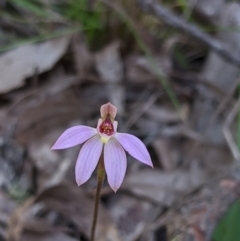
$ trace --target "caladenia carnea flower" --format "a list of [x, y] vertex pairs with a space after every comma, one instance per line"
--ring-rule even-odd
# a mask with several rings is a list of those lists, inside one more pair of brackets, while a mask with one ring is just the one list
[[68, 129], [61, 135], [51, 149], [62, 149], [69, 148], [84, 143], [80, 151], [76, 164], [75, 171], [76, 181], [79, 186], [87, 181], [90, 177], [98, 164], [101, 154], [103, 154], [104, 165], [107, 175], [108, 182], [111, 188], [116, 192], [122, 183], [126, 172], [127, 163], [125, 150], [133, 157], [143, 163], [153, 167], [153, 165], [149, 154], [144, 144], [136, 137], [132, 135], [124, 133], [117, 133], [117, 127], [118, 123], [114, 120], [117, 113], [117, 108], [110, 103], [101, 106], [100, 112], [102, 117], [98, 121], [97, 128], [94, 128], [82, 125], [72, 127]]

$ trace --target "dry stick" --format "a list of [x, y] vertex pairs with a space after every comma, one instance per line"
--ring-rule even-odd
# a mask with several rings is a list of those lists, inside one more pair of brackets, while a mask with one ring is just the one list
[[235, 159], [239, 161], [240, 159], [240, 154], [238, 148], [238, 147], [235, 142], [230, 130], [230, 125], [231, 125], [239, 110], [240, 104], [240, 99], [239, 99], [234, 106], [228, 115], [228, 117], [227, 117], [223, 127], [223, 132], [227, 141], [228, 144]]
[[[232, 96], [236, 90], [239, 84], [240, 80], [238, 78], [237, 80], [232, 86], [229, 92], [219, 104], [217, 108], [213, 114], [212, 115], [208, 123], [206, 128], [205, 129], [202, 133], [202, 136], [207, 132], [216, 120], [217, 118], [226, 107], [227, 105], [231, 100]], [[196, 142], [196, 143], [192, 149], [190, 153], [190, 159], [192, 159], [195, 155], [199, 149], [199, 148], [201, 144], [200, 142]]]
[[93, 241], [94, 241], [96, 227], [98, 215], [99, 203], [101, 195], [101, 190], [103, 182], [105, 178], [105, 172], [103, 159], [103, 155], [101, 155], [98, 166], [97, 173], [97, 186], [95, 199], [94, 206], [94, 211], [92, 225], [91, 232], [91, 236], [90, 240]]
[[214, 51], [227, 60], [231, 62], [237, 66], [240, 67], [240, 55], [238, 54], [233, 53], [229, 48], [220, 41], [203, 32], [196, 26], [187, 22], [185, 19], [180, 16], [178, 16], [171, 11], [165, 7], [159, 2], [157, 2], [153, 0], [137, 0], [137, 1], [144, 11], [148, 12], [152, 14], [170, 26], [177, 29], [182, 31], [188, 35], [189, 35], [199, 40], [205, 44], [209, 47]]
[[138, 109], [134, 111], [133, 115], [131, 116], [130, 117], [126, 124], [126, 130], [129, 131], [129, 130], [132, 126], [142, 115], [143, 114], [156, 102], [159, 97], [160, 97], [161, 93], [155, 92], [147, 99], [147, 102], [145, 99], [145, 103], [141, 103], [141, 105]]

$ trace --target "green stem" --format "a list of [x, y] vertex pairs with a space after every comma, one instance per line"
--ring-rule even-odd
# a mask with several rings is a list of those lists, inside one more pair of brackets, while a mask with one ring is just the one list
[[103, 182], [105, 178], [105, 173], [104, 164], [102, 156], [101, 157], [99, 161], [97, 172], [97, 186], [95, 199], [94, 206], [94, 211], [92, 225], [91, 232], [91, 236], [90, 240], [93, 241], [94, 241], [94, 239], [98, 214], [99, 203], [101, 195], [101, 190]]

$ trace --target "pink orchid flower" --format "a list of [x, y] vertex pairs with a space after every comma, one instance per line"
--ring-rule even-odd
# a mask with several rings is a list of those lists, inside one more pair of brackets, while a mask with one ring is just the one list
[[52, 148], [52, 150], [69, 148], [86, 142], [81, 149], [75, 167], [75, 173], [76, 181], [79, 186], [84, 183], [89, 179], [96, 167], [103, 151], [104, 164], [107, 175], [109, 186], [116, 192], [122, 183], [126, 172], [127, 164], [125, 151], [138, 160], [143, 163], [153, 167], [153, 165], [149, 154], [144, 144], [136, 137], [132, 135], [123, 133], [117, 133], [117, 127], [118, 123], [114, 120], [117, 113], [117, 108], [109, 102], [100, 108], [101, 117], [98, 121], [97, 129], [90, 127], [81, 125], [72, 127], [66, 130], [58, 139]]

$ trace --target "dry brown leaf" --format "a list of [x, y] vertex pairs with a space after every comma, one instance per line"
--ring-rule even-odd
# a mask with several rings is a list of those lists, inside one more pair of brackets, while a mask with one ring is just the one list
[[73, 42], [74, 60], [75, 68], [78, 76], [80, 79], [84, 77], [89, 71], [93, 64], [93, 57], [88, 48], [87, 49], [87, 45], [84, 40], [84, 36], [81, 35], [83, 34], [78, 34], [73, 37]]
[[[128, 81], [135, 82], [149, 83], [149, 81], [154, 80], [158, 79], [157, 78], [155, 74], [156, 72], [157, 71], [153, 69], [153, 66], [150, 61], [146, 57], [142, 56], [130, 56], [126, 61], [126, 78]], [[162, 76], [166, 77], [168, 76], [170, 72], [172, 67], [170, 58], [169, 58], [165, 56], [160, 56], [162, 57], [158, 57], [154, 58], [155, 62], [155, 64], [157, 67]]]
[[[31, 145], [29, 149], [31, 159], [33, 160], [34, 164], [38, 171], [38, 181], [37, 185], [39, 190], [44, 190], [50, 187], [55, 186], [59, 184], [63, 181], [66, 176], [67, 172], [74, 160], [77, 156], [77, 152], [79, 152], [79, 148], [75, 148], [75, 150], [71, 150], [72, 158], [68, 157], [70, 155], [62, 157], [58, 152], [51, 150], [51, 145], [58, 137], [51, 131], [43, 140], [42, 142], [36, 142]], [[64, 152], [68, 153], [71, 152], [67, 150]], [[52, 140], [50, 144], [49, 140]], [[44, 143], [44, 139], [46, 142]], [[47, 142], [48, 139], [48, 144]]]
[[21, 46], [6, 53], [0, 55], [0, 76], [1, 82], [0, 89], [0, 93], [5, 93], [15, 88], [19, 87], [23, 85], [25, 79], [37, 73], [39, 74], [51, 69], [66, 51], [70, 40], [70, 36], [65, 36], [60, 38], [52, 40], [47, 41], [42, 43], [31, 45]]
[[173, 147], [172, 143], [169, 139], [157, 138], [153, 141], [153, 143], [152, 144], [159, 158], [158, 158], [163, 170], [168, 171], [172, 171], [175, 169], [176, 169], [178, 154], [174, 148]]
[[77, 239], [75, 239], [63, 233], [56, 233], [42, 234], [31, 232], [25, 232], [20, 240], [21, 241], [77, 241]]
[[[60, 94], [57, 99], [50, 99], [46, 101], [39, 106], [34, 108], [30, 108], [20, 114], [18, 118], [17, 139], [25, 145], [29, 145], [34, 141], [36, 141], [36, 135], [40, 141], [45, 135], [55, 129], [59, 128], [66, 128], [72, 120], [80, 120], [90, 113], [94, 112], [94, 109], [89, 107], [88, 105], [83, 105], [79, 106], [79, 100], [72, 101], [69, 97], [68, 100], [64, 94]], [[58, 135], [60, 135], [62, 130], [59, 130]]]
[[21, 240], [22, 234], [25, 230], [37, 233], [57, 232], [61, 231], [65, 231], [68, 230], [64, 227], [53, 227], [53, 225], [47, 220], [42, 218], [38, 218], [34, 216], [34, 212], [35, 213], [37, 209], [41, 210], [41, 206], [37, 206], [36, 202], [37, 196], [27, 199], [25, 202], [15, 209], [9, 217], [8, 226], [6, 237], [7, 241], [16, 241]]
[[11, 214], [16, 208], [17, 207], [17, 203], [9, 198], [9, 196], [5, 193], [1, 191], [0, 192], [0, 235], [4, 237], [6, 237], [6, 226], [8, 225], [9, 219], [9, 218]]
[[185, 105], [182, 105], [182, 108], [181, 108], [178, 113], [175, 109], [171, 108], [166, 107], [168, 106], [162, 106], [160, 107], [156, 105], [152, 105], [146, 112], [149, 117], [154, 120], [156, 120], [162, 123], [171, 123], [182, 122], [182, 119], [186, 120], [188, 116], [189, 112], [189, 106]]
[[116, 198], [114, 195], [113, 200], [114, 200], [113, 205], [110, 205], [109, 210], [110, 213], [114, 220], [114, 221], [118, 227], [121, 236], [124, 241], [128, 241], [137, 240], [137, 239], [142, 233], [147, 224], [149, 218], [149, 214], [152, 207], [150, 203], [136, 199], [136, 198], [124, 195], [118, 195], [117, 193]]
[[[83, 190], [75, 186], [69, 185], [61, 185], [50, 188], [40, 195], [37, 201], [45, 204], [49, 208], [58, 212], [65, 216], [70, 221], [74, 223], [85, 236], [89, 237], [90, 231], [93, 212], [93, 199], [87, 197]], [[106, 241], [108, 240], [121, 241], [117, 230], [113, 222], [108, 213], [105, 209], [100, 203], [99, 211], [99, 215], [97, 227], [96, 232], [96, 241]]]
[[[37, 219], [31, 211], [36, 205], [52, 210], [63, 215], [67, 220], [75, 225], [85, 236], [89, 237], [93, 212], [93, 205], [94, 207], [93, 199], [89, 198], [82, 190], [75, 186], [63, 184], [49, 188], [43, 191], [36, 196], [27, 200], [27, 201], [16, 209], [10, 218], [8, 232], [8, 241], [19, 241], [24, 230], [30, 230], [40, 232], [58, 231], [62, 229], [60, 228], [53, 227], [51, 223], [47, 226], [48, 221], [45, 222], [43, 218]], [[108, 240], [121, 241], [117, 230], [109, 215], [103, 206], [100, 203], [98, 223], [96, 231], [96, 241], [106, 241]]]
[[145, 169], [132, 174], [126, 177], [123, 184], [123, 188], [141, 197], [150, 199], [159, 204], [169, 206], [175, 201], [181, 197], [188, 194], [192, 192], [201, 186], [204, 182], [204, 175], [202, 170], [196, 165], [192, 165], [191, 169], [188, 171], [184, 171], [178, 170], [168, 173], [156, 170]]
[[112, 103], [118, 108], [118, 114], [122, 114], [124, 109], [123, 104], [123, 102], [125, 97], [125, 93], [124, 88], [120, 84], [123, 79], [124, 71], [123, 67], [123, 63], [120, 54], [120, 46], [119, 42], [113, 42], [95, 55], [95, 58], [96, 68], [101, 78], [102, 79], [108, 84], [107, 86], [109, 98]]
[[123, 78], [123, 65], [119, 51], [120, 46], [119, 42], [113, 42], [95, 55], [96, 68], [102, 79], [108, 83], [119, 83]]
[[35, 198], [33, 197], [28, 199], [14, 211], [11, 215], [9, 219], [9, 223], [7, 233], [7, 241], [17, 241], [19, 240], [24, 229], [25, 224], [27, 217], [28, 219], [29, 212], [28, 212], [30, 208], [31, 208], [35, 201]]

